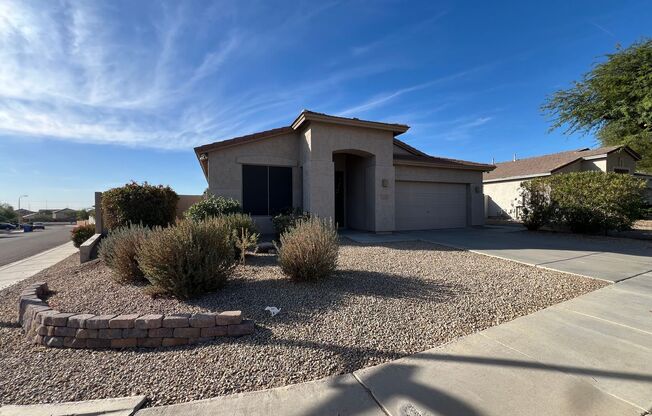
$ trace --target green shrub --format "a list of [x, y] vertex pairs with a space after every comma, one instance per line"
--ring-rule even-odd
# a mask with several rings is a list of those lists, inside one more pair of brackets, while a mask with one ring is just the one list
[[283, 272], [291, 278], [297, 280], [316, 280], [328, 277], [336, 270], [338, 251], [338, 235], [332, 222], [313, 217], [306, 219], [298, 221], [295, 226], [284, 233], [280, 237], [281, 247], [277, 247], [279, 264]]
[[[525, 192], [525, 207], [539, 207], [538, 214], [543, 216], [547, 225], [561, 225], [569, 227], [572, 232], [585, 233], [592, 233], [600, 231], [628, 229], [643, 214], [645, 182], [630, 175], [622, 174], [598, 172], [574, 172], [566, 174], [555, 175], [526, 182], [521, 186], [525, 189], [536, 188], [537, 192], [531, 193]], [[539, 191], [545, 187], [546, 198], [541, 198]], [[526, 217], [533, 213], [527, 212]]]
[[536, 230], [549, 223], [552, 215], [554, 211], [553, 206], [550, 200], [550, 192], [548, 184], [544, 178], [537, 178], [532, 180], [526, 181], [521, 184], [521, 193], [524, 203], [521, 219], [528, 230]]
[[75, 247], [79, 247], [87, 240], [92, 237], [95, 233], [95, 225], [81, 225], [74, 227], [71, 231], [71, 239]]
[[242, 237], [242, 230], [244, 230], [248, 240], [255, 240], [254, 245], [257, 243], [259, 236], [254, 221], [249, 214], [236, 213], [219, 217], [225, 224], [230, 231], [234, 246], [234, 255], [238, 258], [242, 258], [244, 254], [241, 249], [245, 241], [241, 239]]
[[282, 213], [277, 215], [272, 218], [272, 222], [276, 232], [280, 235], [284, 233], [291, 228], [292, 228], [300, 221], [310, 218], [310, 214], [308, 212], [304, 212], [299, 209], [295, 209], [290, 211]]
[[142, 184], [131, 182], [121, 187], [109, 189], [102, 194], [102, 208], [104, 224], [108, 230], [114, 229], [131, 224], [141, 224], [148, 227], [159, 226], [167, 226], [175, 221], [177, 204], [179, 197], [169, 186], [151, 185], [146, 182]]
[[258, 233], [250, 233], [249, 229], [243, 228], [238, 229], [240, 230], [232, 230], [232, 235], [234, 243], [235, 252], [239, 257], [240, 263], [244, 265], [247, 251], [256, 248], [259, 237]]
[[99, 249], [99, 257], [113, 272], [114, 279], [118, 282], [124, 284], [136, 284], [146, 282], [143, 273], [139, 267], [136, 257], [137, 251], [141, 245], [148, 237], [152, 231], [148, 228], [141, 225], [131, 225], [112, 230], [107, 237], [101, 241]]
[[241, 212], [241, 205], [237, 200], [220, 196], [216, 197], [216, 196], [211, 195], [193, 204], [188, 209], [184, 214], [186, 218], [196, 221], [200, 221], [212, 217], [233, 214]]
[[550, 177], [551, 189], [551, 198], [556, 206], [556, 221], [569, 227], [574, 232], [591, 232], [628, 229], [635, 221], [641, 217], [644, 201], [645, 184], [642, 180], [626, 174], [595, 172], [576, 172], [563, 175], [557, 175]]
[[187, 299], [223, 287], [235, 263], [234, 251], [231, 231], [227, 226], [225, 221], [219, 218], [213, 218], [202, 221], [181, 220], [174, 226], [166, 228], [156, 228], [141, 245], [137, 253], [138, 263], [146, 278], [163, 292], [183, 299]]

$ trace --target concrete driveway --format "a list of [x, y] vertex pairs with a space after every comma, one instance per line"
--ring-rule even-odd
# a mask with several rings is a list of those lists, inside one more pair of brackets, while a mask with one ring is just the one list
[[541, 232], [529, 232], [520, 227], [506, 226], [487, 226], [476, 228], [403, 232], [399, 236], [417, 239], [516, 261], [535, 266], [592, 277], [615, 282], [652, 272], [652, 242], [646, 241], [596, 236], [585, 236], [559, 233]]

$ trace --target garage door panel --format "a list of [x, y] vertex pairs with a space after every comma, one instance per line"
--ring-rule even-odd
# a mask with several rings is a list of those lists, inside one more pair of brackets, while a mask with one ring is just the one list
[[461, 184], [426, 182], [397, 181], [395, 192], [395, 210], [396, 214], [395, 225], [397, 230], [410, 230], [465, 227], [467, 223], [467, 184]]

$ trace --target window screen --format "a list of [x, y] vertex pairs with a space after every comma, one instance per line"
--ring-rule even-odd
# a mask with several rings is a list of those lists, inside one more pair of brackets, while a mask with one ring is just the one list
[[292, 167], [276, 167], [252, 165], [242, 165], [243, 189], [243, 211], [252, 215], [275, 215], [282, 211], [292, 207]]

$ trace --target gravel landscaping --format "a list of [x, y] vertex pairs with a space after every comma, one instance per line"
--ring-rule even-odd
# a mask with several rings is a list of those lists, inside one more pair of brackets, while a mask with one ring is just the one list
[[[518, 317], [605, 286], [604, 282], [555, 272], [423, 242], [407, 242], [370, 246], [355, 244], [346, 239], [342, 242], [337, 273], [331, 279], [314, 283], [294, 283], [283, 276], [273, 255], [258, 255], [248, 258], [248, 266], [238, 266], [234, 277], [223, 291], [189, 301], [147, 297], [141, 287], [120, 286], [111, 280], [109, 270], [98, 261], [80, 266], [76, 255], [35, 276], [0, 293], [0, 404], [26, 404], [83, 400], [143, 394], [151, 399], [150, 406], [194, 400], [239, 392], [271, 388], [349, 372], [431, 348], [459, 337]], [[16, 300], [21, 288], [34, 281], [45, 281], [54, 292], [48, 301], [53, 308], [81, 313], [160, 313], [240, 310], [257, 325], [254, 335], [232, 339], [219, 339], [206, 344], [158, 349], [98, 350], [51, 349], [28, 344], [16, 322]], [[282, 309], [273, 318], [264, 309], [268, 305]]]

